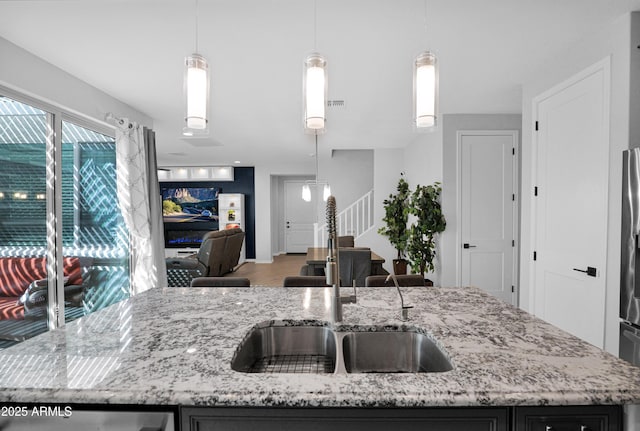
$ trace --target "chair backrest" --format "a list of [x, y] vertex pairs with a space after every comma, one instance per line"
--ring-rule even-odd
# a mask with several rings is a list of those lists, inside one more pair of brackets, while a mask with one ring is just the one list
[[191, 280], [190, 287], [250, 287], [250, 281], [248, 278], [240, 277], [196, 277]]
[[203, 264], [204, 266], [209, 267], [210, 262], [214, 253], [212, 253], [212, 247], [221, 240], [224, 242], [226, 241], [225, 235], [220, 233], [219, 231], [210, 231], [204, 235], [196, 256], [199, 262]]
[[321, 276], [325, 277], [325, 270], [323, 267], [317, 268], [319, 267], [311, 267], [307, 264], [305, 264], [301, 266], [299, 273], [300, 276]]
[[366, 277], [371, 275], [371, 251], [368, 249], [356, 249], [350, 248], [346, 249], [340, 249], [338, 255], [341, 286], [352, 286], [353, 281], [355, 280], [357, 286], [364, 286]]
[[[422, 275], [416, 274], [410, 274], [408, 275], [397, 275], [396, 278], [398, 282], [399, 286], [405, 287], [412, 286], [425, 286], [425, 281]], [[365, 282], [365, 287], [373, 287], [396, 286], [391, 278], [387, 281], [386, 280], [388, 276], [384, 275], [374, 275], [366, 277]]]
[[214, 277], [223, 275], [222, 270], [222, 262], [226, 247], [227, 237], [226, 235], [221, 235], [209, 239], [211, 245], [209, 249], [210, 253], [208, 257], [208, 271], [207, 276]]
[[221, 273], [224, 274], [232, 271], [239, 261], [245, 234], [246, 233], [239, 228], [236, 228], [225, 231], [227, 234], [227, 239], [224, 254], [222, 261]]
[[338, 236], [337, 240], [338, 244], [338, 247], [354, 247], [354, 240], [355, 242], [354, 236], [350, 235], [348, 236]]
[[288, 276], [283, 279], [283, 287], [328, 287], [325, 276]]

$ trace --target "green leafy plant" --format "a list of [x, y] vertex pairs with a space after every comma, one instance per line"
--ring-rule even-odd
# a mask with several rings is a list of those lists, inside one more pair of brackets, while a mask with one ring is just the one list
[[413, 272], [424, 276], [425, 272], [431, 272], [435, 270], [434, 262], [436, 251], [436, 246], [435, 241], [436, 235], [444, 231], [446, 227], [446, 221], [441, 209], [440, 198], [441, 189], [439, 181], [432, 185], [426, 186], [420, 186], [419, 184], [410, 196], [409, 213], [415, 216], [416, 220], [411, 225], [409, 231], [409, 237], [407, 243], [407, 250], [411, 266]]
[[407, 244], [409, 236], [407, 228], [409, 210], [408, 204], [410, 193], [408, 183], [401, 177], [398, 183], [396, 194], [390, 194], [388, 198], [383, 201], [385, 211], [385, 215], [383, 219], [386, 225], [378, 230], [379, 234], [387, 236], [391, 244], [397, 251], [397, 260], [403, 260], [406, 254]]

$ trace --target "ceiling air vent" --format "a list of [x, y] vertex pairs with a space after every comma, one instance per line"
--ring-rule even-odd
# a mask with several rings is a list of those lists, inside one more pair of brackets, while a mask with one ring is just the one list
[[344, 108], [345, 106], [345, 101], [343, 100], [327, 100], [327, 107], [331, 108], [333, 107], [337, 107]]

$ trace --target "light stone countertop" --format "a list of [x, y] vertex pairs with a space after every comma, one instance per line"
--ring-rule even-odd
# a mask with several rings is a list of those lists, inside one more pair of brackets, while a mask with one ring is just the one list
[[[330, 321], [330, 288], [178, 288], [154, 289], [68, 324], [62, 329], [48, 332], [0, 352], [0, 402], [35, 402], [214, 406], [367, 407], [484, 406], [538, 405], [640, 404], [640, 368], [635, 367], [475, 288], [402, 288], [406, 303], [414, 306], [408, 326], [414, 326], [434, 336], [449, 353], [455, 368], [450, 372], [403, 374], [392, 373], [303, 375], [297, 374], [250, 374], [233, 371], [230, 366], [235, 349], [254, 324], [267, 321], [310, 320]], [[344, 305], [344, 330], [351, 325], [399, 325], [400, 301], [395, 288], [360, 288], [358, 292], [358, 305]]]

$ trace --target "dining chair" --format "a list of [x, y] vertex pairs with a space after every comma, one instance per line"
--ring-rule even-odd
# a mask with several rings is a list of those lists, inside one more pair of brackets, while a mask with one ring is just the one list
[[[411, 274], [407, 275], [397, 275], [396, 277], [399, 286], [405, 287], [412, 286], [425, 286], [425, 280], [422, 275], [416, 274]], [[396, 286], [391, 278], [387, 281], [388, 276], [384, 275], [373, 275], [366, 277], [365, 282], [365, 287], [383, 287], [387, 286], [391, 287]]]
[[197, 277], [192, 280], [190, 286], [193, 287], [250, 287], [250, 279], [243, 277]]
[[325, 276], [286, 276], [283, 280], [283, 287], [328, 287]]
[[355, 245], [355, 240], [353, 235], [348, 235], [346, 236], [338, 236], [338, 247], [354, 247]]
[[309, 264], [305, 264], [301, 266], [299, 273], [300, 276], [325, 276], [325, 272], [324, 268], [313, 268], [308, 265]]
[[349, 249], [340, 249], [338, 255], [339, 268], [340, 274], [341, 286], [352, 286], [355, 279], [356, 286], [364, 286], [366, 277], [371, 275], [371, 250], [369, 249], [347, 248]]

